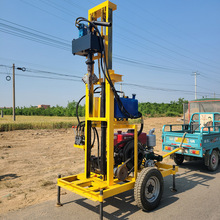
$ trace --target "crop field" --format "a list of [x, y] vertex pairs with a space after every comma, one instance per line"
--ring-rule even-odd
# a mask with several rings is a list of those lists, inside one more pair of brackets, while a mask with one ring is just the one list
[[[13, 116], [9, 115], [6, 115], [2, 118], [0, 118], [0, 131], [9, 131], [16, 130], [35, 129], [49, 129], [66, 128], [70, 128], [75, 125], [77, 125], [77, 118], [75, 117], [68, 117], [48, 116], [16, 116], [16, 121], [13, 121]], [[84, 118], [80, 118], [81, 121]]]
[[[48, 116], [22, 116], [20, 115], [16, 116], [16, 121], [13, 121], [13, 116], [11, 115], [6, 115], [2, 118], [0, 118], [0, 132], [3, 131], [23, 130], [30, 129], [51, 129], [70, 128], [78, 124], [77, 119], [76, 117], [72, 117]], [[140, 123], [140, 119], [135, 119], [130, 121], [130, 123]], [[84, 117], [80, 117], [80, 121], [84, 121]]]

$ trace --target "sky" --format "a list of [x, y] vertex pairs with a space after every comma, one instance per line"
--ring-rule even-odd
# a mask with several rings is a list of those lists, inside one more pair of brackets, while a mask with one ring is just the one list
[[[112, 0], [117, 6], [117, 10], [113, 12], [113, 70], [117, 73], [123, 75], [122, 89], [129, 98], [135, 93], [139, 102], [148, 102], [167, 103], [183, 98], [190, 101], [195, 99], [195, 71], [197, 75], [197, 98], [220, 98], [220, 4], [219, 0], [208, 1], [204, 0], [141, 0], [137, 1], [131, 0]], [[12, 76], [12, 65], [15, 64], [15, 88], [16, 106], [23, 107], [35, 106], [42, 104], [65, 106], [73, 100], [78, 101], [85, 93], [85, 86], [81, 79], [87, 71], [84, 57], [71, 55], [71, 40], [78, 38], [78, 30], [74, 24], [77, 17], [87, 17], [89, 10], [104, 1], [97, 0], [0, 0], [0, 107], [11, 107], [13, 102], [12, 87], [12, 80], [6, 81], [7, 76]], [[26, 71], [18, 70], [17, 67], [24, 67]], [[96, 68], [94, 73], [99, 74]], [[120, 88], [119, 83], [116, 88]]]

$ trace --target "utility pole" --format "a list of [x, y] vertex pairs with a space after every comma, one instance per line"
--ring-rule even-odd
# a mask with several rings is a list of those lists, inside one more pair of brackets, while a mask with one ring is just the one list
[[197, 72], [195, 72], [192, 74], [190, 74], [195, 76], [195, 101], [197, 98], [197, 75], [201, 75]]
[[16, 119], [15, 114], [15, 64], [13, 64], [13, 121], [17, 120]]

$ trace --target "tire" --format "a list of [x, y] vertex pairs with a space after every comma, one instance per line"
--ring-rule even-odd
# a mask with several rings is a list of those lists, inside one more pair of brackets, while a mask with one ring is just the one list
[[180, 154], [175, 154], [174, 157], [174, 161], [177, 165], [181, 165], [182, 164], [184, 160], [184, 156]]
[[162, 197], [164, 184], [163, 179], [161, 172], [157, 169], [153, 167], [147, 167], [142, 170], [139, 175], [135, 183], [134, 192], [134, 196], [137, 206], [143, 210], [144, 211], [150, 211], [156, 208], [159, 204]]
[[210, 158], [208, 168], [210, 171], [214, 171], [218, 168], [219, 158], [219, 152], [217, 150], [213, 150], [210, 156]]

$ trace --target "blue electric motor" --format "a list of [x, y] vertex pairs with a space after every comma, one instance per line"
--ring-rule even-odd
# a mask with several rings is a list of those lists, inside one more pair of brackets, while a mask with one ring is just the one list
[[[124, 107], [127, 111], [128, 112], [133, 116], [136, 117], [138, 117], [139, 113], [138, 115], [138, 101], [139, 100], [135, 99], [135, 95], [133, 93], [132, 98], [120, 98], [121, 101]], [[114, 117], [117, 118], [128, 118], [127, 116], [123, 114], [119, 108], [118, 104], [116, 100], [114, 100]]]
[[78, 31], [79, 29], [79, 37], [83, 37], [83, 36], [87, 35], [88, 26], [84, 24], [79, 24]]

